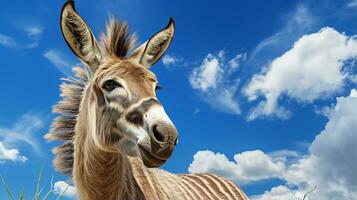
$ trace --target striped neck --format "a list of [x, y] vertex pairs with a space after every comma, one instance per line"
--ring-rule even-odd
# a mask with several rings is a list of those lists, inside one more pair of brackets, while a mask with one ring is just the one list
[[73, 176], [78, 192], [78, 200], [118, 200], [118, 196], [121, 199], [138, 199], [136, 200], [144, 199], [144, 196], [134, 177], [130, 162], [127, 156], [123, 155], [119, 152], [107, 152], [99, 149], [89, 137], [85, 139], [79, 137], [75, 139], [74, 171]]

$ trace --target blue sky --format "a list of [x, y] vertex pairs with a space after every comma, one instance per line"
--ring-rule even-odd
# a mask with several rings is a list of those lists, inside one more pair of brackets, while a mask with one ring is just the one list
[[[180, 142], [171, 158], [162, 168], [174, 173], [209, 172], [228, 177], [240, 185], [253, 200], [302, 199], [303, 194], [317, 185], [317, 190], [311, 195], [311, 199], [357, 199], [356, 151], [357, 147], [357, 70], [356, 66], [357, 46], [357, 0], [308, 1], [286, 1], [282, 0], [260, 1], [254, 0], [224, 1], [182, 1], [104, 0], [77, 0], [75, 6], [97, 37], [104, 28], [109, 15], [113, 15], [128, 22], [131, 31], [138, 34], [140, 42], [144, 42], [164, 26], [172, 15], [177, 23], [175, 37], [166, 55], [152, 69], [157, 75], [162, 89], [157, 95], [179, 131]], [[24, 190], [29, 196], [33, 193], [37, 175], [41, 165], [45, 163], [44, 183], [49, 187], [52, 175], [57, 191], [63, 187], [69, 179], [54, 171], [51, 165], [53, 156], [49, 149], [59, 144], [45, 142], [43, 137], [55, 115], [51, 113], [51, 108], [59, 99], [60, 78], [71, 75], [71, 66], [80, 63], [66, 45], [60, 33], [59, 14], [64, 1], [47, 1], [41, 0], [25, 1], [15, 0], [2, 3], [0, 10], [0, 52], [1, 58], [0, 77], [0, 173], [14, 191]], [[5, 190], [0, 190], [0, 199], [7, 199]]]

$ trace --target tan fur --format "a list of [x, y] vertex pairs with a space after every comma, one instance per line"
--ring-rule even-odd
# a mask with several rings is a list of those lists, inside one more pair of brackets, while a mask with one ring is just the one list
[[[179, 175], [172, 174], [156, 168], [147, 168], [143, 162], [144, 158], [139, 153], [133, 156], [128, 156], [125, 149], [119, 149], [118, 145], [128, 138], [125, 127], [124, 118], [133, 107], [144, 99], [156, 99], [155, 90], [157, 83], [155, 75], [134, 59], [125, 57], [130, 49], [134, 38], [128, 34], [126, 25], [112, 20], [107, 27], [107, 35], [103, 36], [100, 49], [106, 49], [101, 54], [103, 58], [99, 66], [95, 68], [88, 66], [90, 70], [95, 69], [92, 73], [86, 73], [86, 69], [79, 67], [74, 67], [75, 77], [66, 79], [61, 86], [61, 92], [62, 100], [52, 109], [60, 115], [53, 121], [51, 130], [45, 137], [50, 140], [60, 140], [65, 141], [63, 145], [54, 149], [56, 156], [54, 163], [57, 170], [72, 177], [77, 188], [78, 200], [154, 200], [159, 199], [170, 200], [214, 199], [219, 200], [229, 199], [234, 200], [247, 200], [246, 195], [237, 186], [223, 178], [207, 174], [199, 174], [191, 175], [187, 174]], [[111, 103], [104, 95], [101, 83], [109, 77], [122, 80], [125, 87], [129, 92], [123, 101]]]
[[62, 33], [65, 38], [67, 43], [71, 48], [74, 53], [83, 61], [88, 64], [90, 68], [96, 69], [100, 62], [102, 58], [100, 52], [100, 50], [98, 46], [95, 38], [91, 32], [87, 25], [84, 21], [76, 12], [74, 6], [74, 0], [68, 0], [62, 10], [61, 15], [61, 27]]
[[133, 47], [136, 40], [136, 39], [135, 35], [129, 35], [128, 30], [128, 28], [125, 22], [118, 22], [112, 17], [107, 25], [107, 34], [103, 34], [102, 33], [100, 42], [103, 47], [105, 47], [105, 54], [107, 55], [116, 56], [120, 58], [124, 58], [129, 50]]

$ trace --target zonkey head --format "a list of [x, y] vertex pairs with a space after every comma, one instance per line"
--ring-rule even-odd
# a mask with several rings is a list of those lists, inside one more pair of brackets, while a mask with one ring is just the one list
[[118, 150], [125, 155], [141, 157], [146, 167], [159, 167], [170, 157], [178, 141], [178, 132], [156, 97], [156, 91], [159, 87], [156, 75], [148, 69], [160, 59], [169, 46], [173, 37], [175, 25], [172, 17], [166, 27], [157, 33], [127, 56], [127, 54], [135, 40], [134, 36], [129, 35], [126, 24], [112, 19], [107, 26], [107, 34], [102, 36], [98, 43], [88, 26], [75, 10], [73, 1], [68, 1], [64, 6], [61, 13], [61, 28], [64, 39], [72, 51], [85, 65], [90, 78], [84, 92], [79, 115], [87, 121], [86, 127], [87, 131], [86, 137], [91, 139], [98, 147], [106, 151]]

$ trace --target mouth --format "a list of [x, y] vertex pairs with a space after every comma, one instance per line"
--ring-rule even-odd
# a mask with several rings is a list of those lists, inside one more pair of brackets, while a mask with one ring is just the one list
[[152, 154], [147, 150], [143, 147], [139, 145], [139, 148], [142, 159], [146, 167], [152, 168], [159, 167], [165, 163], [166, 161], [166, 160], [158, 158]]

